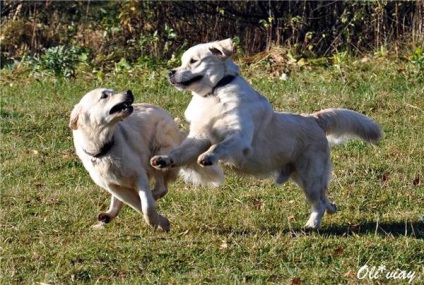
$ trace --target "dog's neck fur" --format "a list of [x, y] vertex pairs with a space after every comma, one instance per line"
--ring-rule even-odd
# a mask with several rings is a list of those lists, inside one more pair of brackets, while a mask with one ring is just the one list
[[[82, 140], [81, 146], [83, 151], [87, 154], [95, 158], [99, 158], [107, 154], [111, 150], [115, 143], [114, 136], [114, 132], [116, 125], [109, 130], [101, 129], [95, 132], [87, 132], [84, 130], [79, 130]], [[96, 141], [98, 143], [92, 143]]]
[[217, 89], [226, 85], [230, 83], [235, 79], [237, 75], [226, 75], [219, 81], [218, 82], [212, 89], [211, 93], [207, 95], [206, 96], [206, 97], [211, 96], [216, 96], [216, 91]]
[[239, 74], [239, 67], [229, 58], [228, 58], [225, 65], [224, 66], [224, 72], [225, 76], [217, 82], [217, 83], [212, 89], [210, 93], [206, 95], [206, 97], [211, 96], [216, 96], [216, 91], [217, 89], [226, 85], [232, 82]]
[[239, 67], [229, 58], [227, 58], [225, 62], [225, 63], [223, 71], [224, 77], [219, 80], [212, 88], [211, 86], [199, 87], [191, 90], [192, 94], [204, 97], [216, 96], [216, 89], [217, 89], [228, 84], [235, 78], [240, 75], [239, 74]]
[[83, 151], [87, 154], [95, 158], [99, 158], [107, 154], [113, 146], [114, 144], [114, 137], [112, 137], [111, 140], [106, 142], [98, 151], [98, 152], [93, 153], [89, 152], [85, 149], [83, 147]]

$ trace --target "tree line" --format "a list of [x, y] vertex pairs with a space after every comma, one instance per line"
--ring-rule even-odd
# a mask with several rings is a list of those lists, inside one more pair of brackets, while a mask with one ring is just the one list
[[424, 1], [390, 1], [386, 0], [370, 1], [198, 1], [51, 1], [14, 1], [2, 0], [1, 11], [1, 28], [0, 43], [2, 60], [18, 59], [27, 54], [31, 55], [40, 53], [52, 47], [61, 45], [82, 47], [90, 50], [91, 59], [98, 63], [125, 58], [130, 62], [153, 57], [159, 60], [167, 60], [192, 44], [232, 37], [238, 42], [238, 48], [247, 55], [269, 50], [274, 46], [286, 46], [304, 56], [329, 56], [336, 52], [347, 51], [355, 54], [382, 48], [400, 48], [409, 44], [422, 45], [424, 32]]

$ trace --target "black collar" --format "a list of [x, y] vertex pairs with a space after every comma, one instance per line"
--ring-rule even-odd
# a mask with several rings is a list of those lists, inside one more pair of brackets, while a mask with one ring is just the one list
[[213, 96], [217, 95], [215, 93], [216, 89], [217, 89], [230, 83], [237, 77], [233, 75], [226, 75], [217, 83], [215, 87], [213, 87], [212, 91], [209, 95], [209, 96]]
[[107, 154], [113, 146], [114, 144], [114, 139], [112, 136], [112, 139], [104, 144], [97, 153], [93, 153], [95, 154], [89, 152], [84, 149], [83, 150], [85, 153], [95, 158], [98, 158], [103, 156]]

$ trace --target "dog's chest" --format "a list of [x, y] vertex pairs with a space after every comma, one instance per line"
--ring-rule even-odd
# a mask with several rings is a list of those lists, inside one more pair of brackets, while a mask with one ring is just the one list
[[215, 115], [217, 111], [220, 107], [220, 102], [218, 98], [214, 97], [207, 97], [193, 96], [193, 97], [188, 106], [184, 114], [187, 121], [191, 123], [195, 123], [203, 121], [207, 121], [211, 119]]
[[98, 158], [92, 158], [84, 164], [92, 179], [95, 183], [101, 187], [108, 188], [110, 184], [122, 184], [124, 176], [128, 176], [129, 175], [124, 168], [117, 165], [116, 161], [112, 161], [107, 158], [96, 159]]
[[236, 113], [237, 106], [238, 104], [232, 100], [227, 100], [216, 97], [206, 97], [194, 96], [191, 101], [185, 112], [185, 117], [188, 122], [190, 122], [190, 128], [191, 132], [212, 133], [226, 129], [230, 122], [231, 118], [237, 117]]

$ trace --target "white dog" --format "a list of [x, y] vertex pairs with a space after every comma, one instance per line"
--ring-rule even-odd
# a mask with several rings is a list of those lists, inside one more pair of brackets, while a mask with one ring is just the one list
[[309, 228], [318, 228], [325, 211], [333, 214], [337, 209], [328, 199], [326, 195], [330, 173], [330, 150], [327, 137], [357, 137], [367, 142], [377, 142], [381, 136], [381, 129], [375, 122], [363, 115], [353, 111], [344, 109], [328, 109], [309, 115], [302, 115], [274, 112], [269, 101], [255, 90], [240, 76], [238, 67], [230, 58], [233, 53], [233, 42], [229, 39], [220, 41], [197, 45], [189, 49], [182, 55], [182, 66], [169, 72], [169, 80], [178, 90], [191, 90], [193, 97], [184, 115], [190, 123], [190, 131], [188, 136], [179, 147], [171, 151], [166, 155], [159, 155], [151, 158], [151, 165], [158, 169], [167, 169], [196, 161], [206, 168], [222, 161], [239, 172], [257, 175], [276, 174], [276, 184], [282, 184], [290, 178], [303, 189], [311, 206], [311, 215], [305, 226]]
[[[112, 194], [110, 207], [108, 212], [98, 214], [99, 226], [109, 222], [117, 216], [124, 203], [128, 205], [143, 215], [149, 225], [169, 231], [170, 225], [168, 220], [156, 212], [155, 200], [164, 196], [168, 190], [168, 183], [176, 178], [179, 169], [157, 170], [149, 165], [149, 161], [152, 156], [166, 153], [175, 148], [182, 142], [185, 136], [179, 130], [171, 116], [165, 111], [156, 106], [148, 104], [132, 104], [134, 100], [133, 94], [129, 91], [121, 93], [116, 93], [108, 89], [95, 89], [85, 95], [72, 111], [69, 125], [73, 132], [75, 149], [84, 166], [95, 183]], [[218, 167], [208, 169], [202, 168], [194, 163], [188, 167], [186, 177], [196, 172], [195, 182], [208, 181], [215, 185], [222, 181], [222, 174]], [[149, 185], [149, 179], [153, 179], [155, 183], [152, 192]]]

